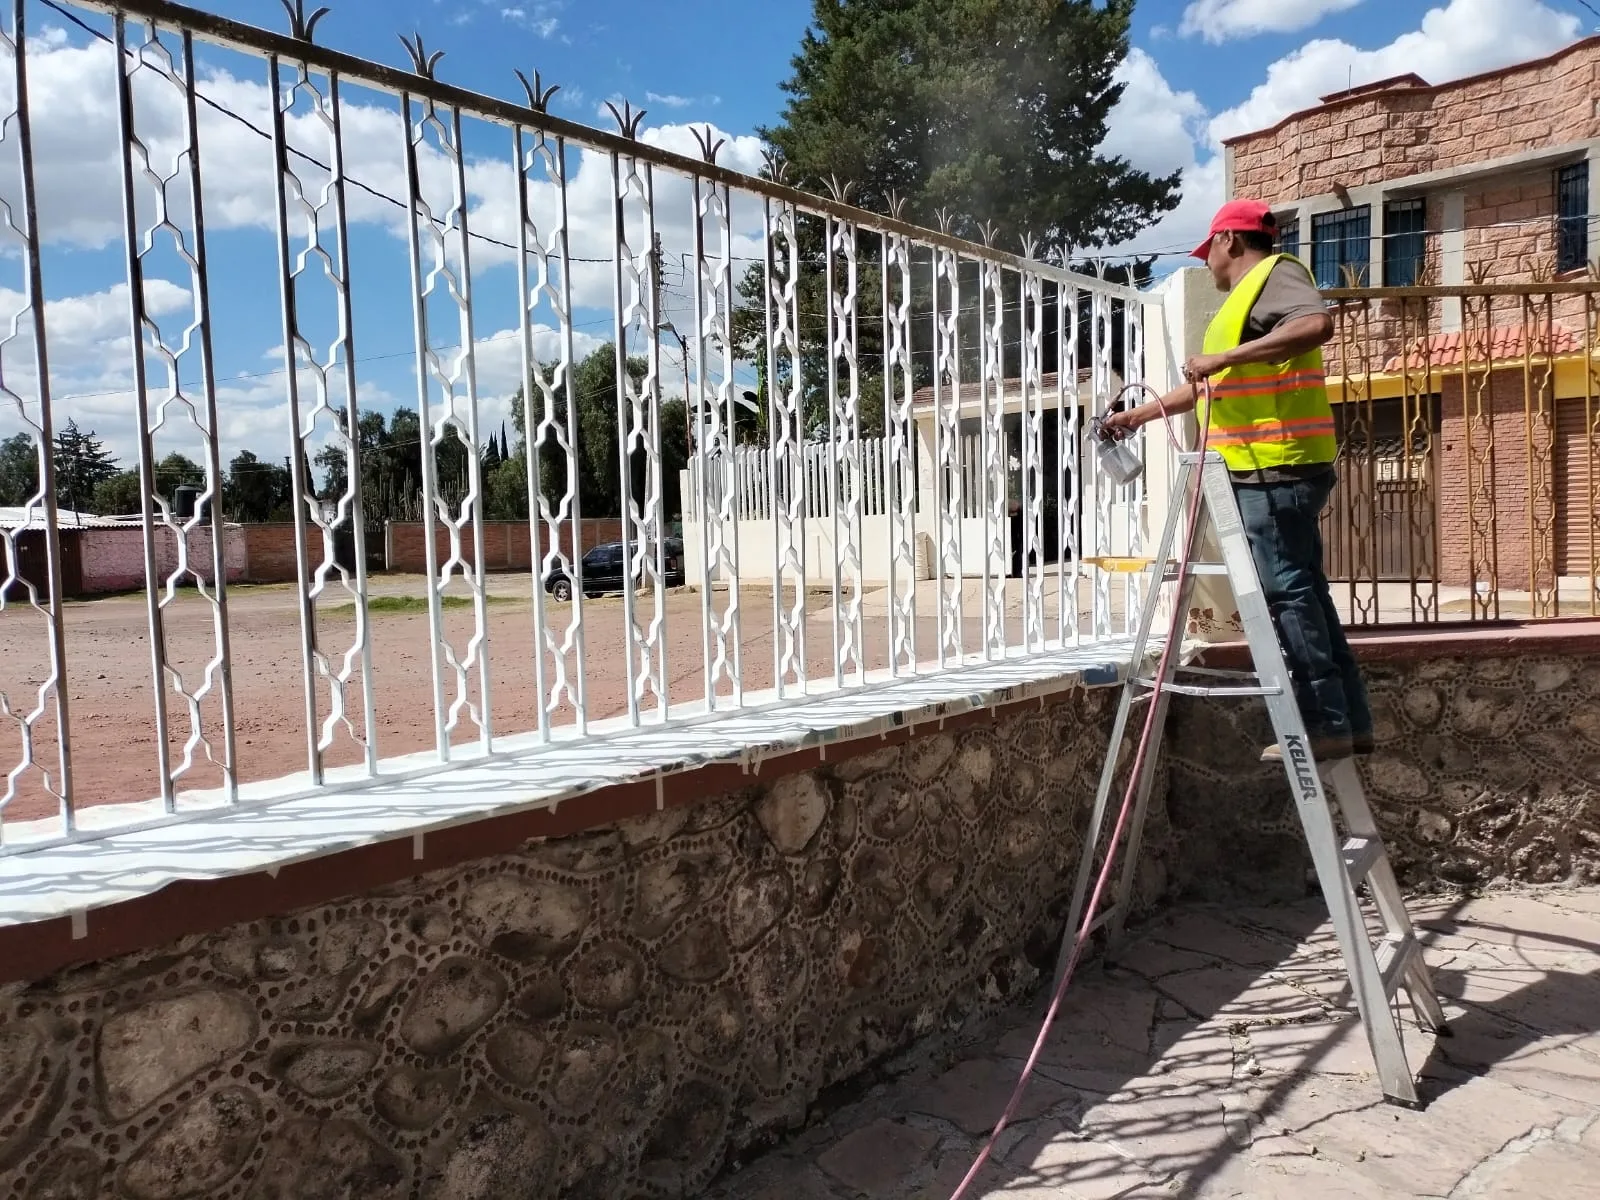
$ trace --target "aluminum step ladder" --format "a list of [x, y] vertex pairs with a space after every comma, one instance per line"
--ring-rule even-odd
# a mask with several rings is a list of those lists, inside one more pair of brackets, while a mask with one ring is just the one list
[[[1180, 455], [1173, 501], [1134, 640], [1130, 676], [1125, 683], [1097, 793], [1056, 974], [1058, 986], [1078, 933], [1128, 732], [1130, 713], [1144, 703], [1156, 705], [1152, 737], [1137, 790], [1113, 903], [1094, 917], [1091, 932], [1104, 928], [1107, 946], [1115, 946], [1128, 912], [1145, 818], [1170, 696], [1257, 697], [1265, 699], [1309, 848], [1387, 1101], [1417, 1108], [1418, 1098], [1393, 1001], [1403, 988], [1421, 1028], [1447, 1034], [1444, 1016], [1352, 757], [1321, 767], [1314, 760], [1225, 465], [1217, 453]], [[1181, 636], [1196, 576], [1224, 575], [1232, 589], [1255, 670], [1227, 671], [1179, 665], [1176, 647], [1163, 678], [1140, 677], [1150, 659], [1152, 625], [1166, 584], [1178, 579], [1173, 553], [1195, 485], [1202, 489], [1188, 548], [1188, 570], [1176, 597], [1171, 636]], [[1374, 940], [1357, 898], [1357, 886], [1365, 886], [1383, 931]], [[1213, 529], [1222, 562], [1197, 562], [1208, 529]], [[1329, 789], [1337, 800], [1347, 833], [1341, 841], [1329, 806]], [[1117, 560], [1112, 570], [1149, 560]]]

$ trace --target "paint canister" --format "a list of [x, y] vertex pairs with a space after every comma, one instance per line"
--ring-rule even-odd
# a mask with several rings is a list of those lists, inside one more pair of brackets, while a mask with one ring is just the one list
[[1144, 465], [1141, 459], [1125, 441], [1119, 439], [1113, 431], [1105, 427], [1098, 417], [1091, 421], [1089, 435], [1099, 470], [1117, 486], [1128, 486], [1143, 473]]

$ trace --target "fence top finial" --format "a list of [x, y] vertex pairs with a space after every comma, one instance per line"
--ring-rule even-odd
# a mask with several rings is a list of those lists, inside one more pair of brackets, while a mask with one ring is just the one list
[[703, 159], [709, 164], [716, 165], [719, 151], [726, 142], [726, 138], [716, 136], [716, 130], [708, 123], [703, 130], [696, 128], [690, 128], [700, 148]]
[[310, 43], [314, 38], [315, 28], [322, 18], [329, 14], [331, 9], [326, 6], [319, 8], [307, 18], [304, 12], [304, 0], [280, 0], [289, 18], [291, 36], [296, 39]]
[[830, 174], [826, 183], [832, 198], [839, 203], [849, 203], [855, 187], [854, 181], [841, 181], [837, 174]]
[[781, 149], [777, 146], [769, 145], [763, 148], [763, 159], [765, 167], [773, 181], [779, 183], [785, 182], [788, 172], [788, 163]]
[[605, 105], [617, 123], [623, 136], [631, 140], [637, 140], [639, 130], [647, 110], [633, 108], [630, 101], [624, 98], [621, 110], [610, 100], [606, 101]]
[[892, 189], [887, 192], [885, 197], [890, 216], [898, 220], [903, 218], [906, 202], [906, 197]]
[[417, 33], [408, 38], [403, 35], [399, 38], [410, 56], [416, 73], [430, 80], [436, 80], [435, 72], [437, 64], [444, 55], [444, 51], [435, 51], [430, 55], [426, 50], [421, 34]]
[[520, 69], [514, 71], [522, 85], [527, 97], [529, 107], [542, 114], [548, 113], [548, 104], [553, 95], [561, 89], [559, 85], [543, 86], [539, 70], [535, 69], [532, 82], [530, 82]]

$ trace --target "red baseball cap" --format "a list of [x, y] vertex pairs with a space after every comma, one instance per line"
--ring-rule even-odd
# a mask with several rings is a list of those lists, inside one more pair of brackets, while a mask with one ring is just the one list
[[1216, 213], [1205, 241], [1191, 255], [1202, 260], [1207, 260], [1211, 243], [1216, 234], [1223, 232], [1257, 232], [1275, 236], [1277, 232], [1276, 220], [1268, 205], [1255, 199], [1238, 199], [1226, 202]]

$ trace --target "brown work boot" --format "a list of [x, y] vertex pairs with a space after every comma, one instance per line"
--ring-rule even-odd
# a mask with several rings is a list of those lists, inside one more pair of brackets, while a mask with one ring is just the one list
[[[1312, 756], [1320, 765], [1351, 757], [1355, 752], [1352, 738], [1347, 736], [1318, 737], [1314, 736], [1309, 739], [1309, 748]], [[1267, 747], [1261, 754], [1261, 762], [1281, 763], [1285, 759], [1280, 745], [1276, 743]]]

